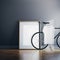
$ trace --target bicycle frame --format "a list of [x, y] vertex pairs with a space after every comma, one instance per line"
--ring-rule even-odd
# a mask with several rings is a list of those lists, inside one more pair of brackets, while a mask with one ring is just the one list
[[[40, 40], [40, 34], [42, 33], [44, 36], [44, 34], [45, 33], [41, 32], [40, 31], [40, 21], [39, 24], [39, 32], [37, 32], [33, 34], [31, 39], [31, 43], [34, 48], [38, 50], [42, 50], [46, 48], [48, 45], [47, 43], [46, 46], [42, 48], [41, 49]], [[35, 47], [33, 43], [33, 37], [37, 34], [39, 34], [39, 48]], [[60, 48], [59, 44], [58, 43], [58, 39], [60, 35], [60, 31], [54, 38], [54, 39], [57, 38], [56, 41], [57, 46]], [[49, 22], [43, 22], [43, 24], [49, 24]], [[60, 29], [60, 28], [54, 28], [56, 29]]]

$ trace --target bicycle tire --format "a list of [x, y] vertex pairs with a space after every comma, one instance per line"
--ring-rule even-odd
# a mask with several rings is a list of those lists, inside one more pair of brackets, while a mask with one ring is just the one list
[[59, 39], [58, 39], [60, 36], [60, 34], [56, 39], [56, 43], [59, 48], [60, 48], [60, 46], [58, 42]]
[[44, 47], [42, 48], [38, 47], [40, 48], [35, 47], [33, 43], [33, 38], [36, 34], [41, 33], [43, 34], [43, 32], [37, 32], [33, 34], [31, 39], [31, 43], [34, 48], [38, 50], [42, 50], [46, 48], [48, 45], [48, 44]]

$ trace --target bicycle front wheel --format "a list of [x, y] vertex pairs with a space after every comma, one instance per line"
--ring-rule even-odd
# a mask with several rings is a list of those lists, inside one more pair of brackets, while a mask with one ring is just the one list
[[60, 48], [60, 37], [59, 35], [56, 39], [56, 43], [59, 48]]

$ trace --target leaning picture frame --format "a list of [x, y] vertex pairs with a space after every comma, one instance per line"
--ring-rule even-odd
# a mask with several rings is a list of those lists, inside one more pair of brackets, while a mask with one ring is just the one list
[[[36, 49], [32, 46], [31, 42], [31, 38], [33, 34], [39, 31], [39, 21], [28, 21], [24, 20], [26, 21], [19, 21], [19, 49]], [[38, 48], [38, 43], [40, 42], [37, 43], [35, 39], [35, 44]]]

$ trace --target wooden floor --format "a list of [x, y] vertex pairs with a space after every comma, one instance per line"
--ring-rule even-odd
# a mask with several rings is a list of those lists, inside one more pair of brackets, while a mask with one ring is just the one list
[[17, 50], [0, 50], [0, 60], [19, 60], [19, 51]]
[[49, 53], [37, 50], [0, 50], [0, 60], [60, 60], [60, 52], [53, 52], [55, 53], [47, 52]]
[[35, 50], [0, 50], [0, 60], [39, 60], [39, 51]]

